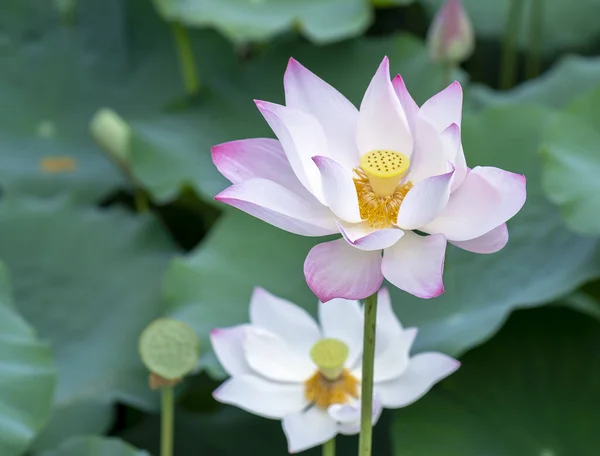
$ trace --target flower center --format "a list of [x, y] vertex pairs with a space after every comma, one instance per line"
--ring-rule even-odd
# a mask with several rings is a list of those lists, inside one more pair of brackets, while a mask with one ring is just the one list
[[373, 228], [387, 228], [392, 226], [396, 221], [401, 203], [408, 192], [413, 186], [411, 182], [401, 183], [402, 178], [408, 169], [410, 164], [409, 158], [401, 153], [389, 150], [373, 150], [362, 156], [360, 160], [360, 166], [353, 170], [357, 176], [353, 178], [358, 197], [360, 216], [365, 221]]
[[305, 383], [305, 396], [308, 401], [323, 409], [327, 409], [330, 405], [347, 403], [349, 399], [358, 397], [358, 380], [343, 366], [348, 356], [348, 346], [340, 340], [330, 338], [318, 341], [311, 349], [310, 356], [319, 369]]

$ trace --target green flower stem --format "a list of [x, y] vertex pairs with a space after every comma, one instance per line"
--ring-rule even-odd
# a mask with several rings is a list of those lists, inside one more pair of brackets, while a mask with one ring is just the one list
[[453, 64], [449, 63], [444, 63], [443, 80], [442, 89], [446, 88], [449, 85], [453, 82], [454, 82], [454, 75], [456, 68], [457, 67]]
[[174, 423], [174, 391], [173, 387], [169, 386], [161, 389], [162, 398], [161, 409], [161, 456], [173, 456], [173, 445]]
[[335, 456], [335, 437], [334, 437], [322, 445], [322, 456]]
[[529, 38], [529, 46], [526, 63], [526, 75], [529, 80], [535, 78], [540, 74], [541, 63], [543, 24], [543, 16], [544, 0], [532, 0], [530, 21]]
[[517, 42], [518, 35], [524, 0], [510, 0], [509, 12], [504, 34], [502, 46], [501, 74], [500, 87], [503, 89], [511, 88], [515, 84], [516, 78]]
[[189, 95], [196, 95], [200, 89], [200, 83], [196, 68], [192, 46], [186, 29], [179, 22], [173, 22], [172, 27], [173, 33], [177, 46], [183, 80], [186, 91]]
[[372, 413], [373, 391], [374, 363], [376, 324], [377, 302], [377, 293], [367, 297], [364, 308], [364, 328], [363, 343], [361, 405], [361, 422], [359, 442], [359, 456], [370, 456], [372, 445]]

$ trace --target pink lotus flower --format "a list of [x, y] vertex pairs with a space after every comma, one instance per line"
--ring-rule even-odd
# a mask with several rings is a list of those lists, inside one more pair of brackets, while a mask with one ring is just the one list
[[461, 0], [447, 0], [437, 13], [433, 21], [427, 36], [427, 42], [431, 56], [434, 61], [456, 64], [461, 62], [469, 58], [473, 51], [475, 42], [473, 29], [470, 21], [462, 4]]
[[456, 81], [418, 108], [399, 75], [390, 82], [388, 58], [384, 59], [369, 85], [358, 111], [342, 94], [291, 58], [284, 77], [286, 106], [256, 100], [258, 107], [278, 139], [250, 139], [230, 142], [212, 147], [214, 165], [234, 184], [216, 196], [217, 200], [231, 205], [286, 231], [306, 236], [319, 236], [341, 233], [342, 238], [316, 245], [307, 256], [303, 270], [309, 287], [324, 303], [334, 298], [362, 299], [376, 292], [385, 278], [395, 286], [421, 298], [432, 298], [444, 292], [442, 276], [447, 241], [463, 249], [477, 253], [493, 253], [503, 248], [509, 238], [505, 222], [520, 210], [526, 199], [525, 177], [491, 167], [467, 168], [461, 143], [460, 130], [463, 91]]

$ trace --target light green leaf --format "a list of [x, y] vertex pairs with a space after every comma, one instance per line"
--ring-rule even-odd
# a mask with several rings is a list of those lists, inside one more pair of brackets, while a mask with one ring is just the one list
[[57, 448], [55, 450], [44, 452], [42, 456], [150, 456], [149, 452], [139, 450], [128, 444], [116, 438], [107, 438], [92, 436], [94, 437], [78, 437], [67, 440]]
[[147, 371], [141, 362], [137, 351], [138, 337], [146, 325], [161, 313], [159, 294], [160, 281], [174, 248], [157, 221], [148, 215], [135, 217], [119, 209], [77, 209], [74, 204], [62, 200], [4, 199], [0, 205], [0, 255], [13, 273], [15, 295], [18, 308], [42, 337], [50, 342], [59, 371], [59, 381], [55, 396], [53, 419], [38, 441], [37, 450], [52, 447], [66, 437], [82, 433], [102, 432], [109, 423], [111, 403], [117, 400], [143, 408], [154, 406], [155, 396], [147, 387]]
[[540, 77], [523, 83], [512, 89], [505, 91], [497, 91], [482, 85], [473, 85], [467, 95], [466, 102], [476, 108], [496, 105], [526, 103], [538, 104], [554, 108], [565, 108], [574, 98], [591, 90], [597, 86], [600, 79], [600, 58], [591, 58], [571, 55], [562, 58], [550, 69]]
[[[547, 53], [584, 48], [600, 36], [600, 31], [597, 24], [597, 14], [600, 9], [600, 0], [578, 0], [575, 9], [571, 0], [543, 0], [543, 19], [542, 42], [543, 50]], [[486, 38], [500, 39], [503, 35], [508, 16], [509, 6], [515, 0], [496, 0], [492, 1], [470, 0], [462, 0], [463, 4], [479, 37]], [[524, 1], [518, 29], [518, 43], [522, 50], [529, 49], [531, 6], [533, 2], [529, 1]], [[432, 17], [445, 0], [420, 0]]]
[[396, 412], [396, 419], [392, 429], [392, 439], [396, 456], [482, 456], [524, 456], [591, 455], [600, 453], [600, 440], [595, 419], [600, 401], [600, 368], [597, 348], [600, 342], [600, 325], [593, 319], [566, 309], [549, 307], [544, 309], [516, 313], [494, 339], [463, 357], [461, 368], [418, 402]]
[[0, 455], [5, 456], [20, 456], [26, 451], [37, 434], [49, 419], [56, 379], [56, 373], [49, 347], [37, 339], [35, 332], [17, 312], [12, 300], [8, 274], [4, 265], [0, 263], [0, 437]]
[[190, 26], [205, 27], [214, 27], [234, 42], [243, 43], [250, 41], [263, 41], [289, 30], [298, 28], [310, 40], [319, 44], [336, 41], [359, 35], [365, 31], [372, 19], [372, 12], [367, 0], [188, 0], [154, 0], [157, 10], [168, 20], [176, 20]]
[[600, 124], [600, 87], [574, 101], [568, 109], [556, 116], [546, 131], [541, 151], [544, 157], [543, 180], [544, 189], [549, 199], [558, 205], [567, 223], [573, 230], [586, 234], [600, 234], [600, 200], [597, 196], [600, 192]]
[[[490, 337], [515, 307], [540, 305], [570, 291], [583, 282], [600, 274], [600, 262], [593, 257], [599, 246], [595, 240], [578, 237], [567, 230], [555, 208], [544, 197], [541, 191], [538, 148], [550, 113], [539, 108], [516, 106], [488, 110], [475, 116], [466, 115], [463, 124], [463, 143], [469, 165], [493, 165], [526, 175], [528, 180], [528, 200], [523, 210], [509, 223], [510, 241], [504, 251], [491, 255], [479, 255], [448, 247], [445, 274], [445, 294], [433, 300], [423, 301], [392, 288], [392, 295], [397, 313], [405, 324], [421, 327], [416, 344], [418, 349], [437, 349], [456, 355]], [[236, 324], [248, 321], [248, 305], [253, 286], [260, 286], [307, 308], [314, 313], [317, 303], [305, 284], [302, 266], [307, 252], [318, 240], [288, 234], [250, 217], [233, 211], [224, 217], [195, 252], [187, 258], [173, 261], [165, 281], [165, 297], [171, 307], [170, 313], [194, 326], [207, 346], [209, 328]], [[203, 362], [216, 370], [216, 360], [206, 356]]]

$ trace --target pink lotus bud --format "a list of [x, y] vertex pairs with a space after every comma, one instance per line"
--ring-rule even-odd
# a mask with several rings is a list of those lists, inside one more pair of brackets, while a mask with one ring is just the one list
[[427, 39], [430, 55], [434, 61], [452, 64], [456, 64], [465, 60], [472, 54], [474, 46], [474, 32], [470, 21], [462, 5], [461, 0], [447, 0], [437, 13], [429, 30]]

